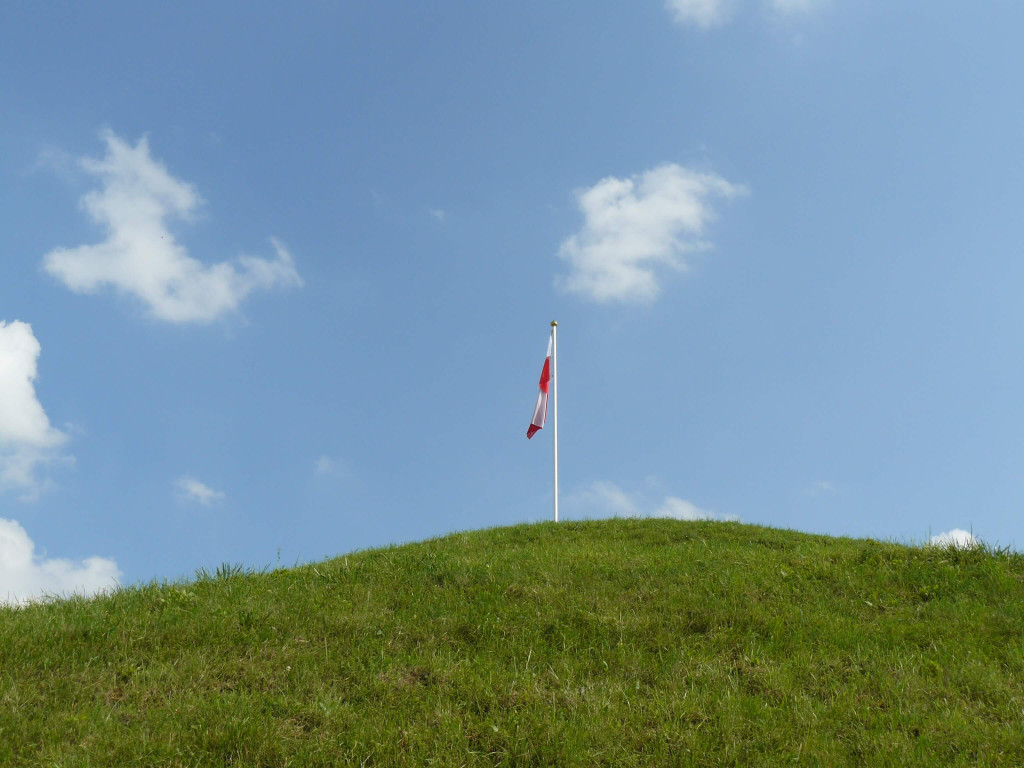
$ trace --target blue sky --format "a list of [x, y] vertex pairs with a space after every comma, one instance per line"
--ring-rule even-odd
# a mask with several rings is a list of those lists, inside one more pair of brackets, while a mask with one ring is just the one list
[[263, 568], [468, 529], [547, 519], [551, 513], [550, 430], [525, 440], [551, 319], [559, 320], [559, 416], [563, 516], [627, 514], [722, 518], [816, 532], [913, 542], [958, 529], [1004, 547], [1024, 542], [1022, 302], [1024, 92], [1018, 87], [1024, 7], [1010, 2], [903, 4], [814, 0], [655, 0], [639, 3], [358, 3], [6, 4], [0, 11], [0, 259], [0, 594], [9, 598], [184, 576], [228, 562]]

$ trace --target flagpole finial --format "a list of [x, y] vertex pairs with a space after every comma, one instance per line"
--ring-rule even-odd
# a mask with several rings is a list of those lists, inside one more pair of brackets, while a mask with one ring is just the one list
[[556, 327], [558, 324], [558, 322], [553, 320], [552, 322], [551, 320], [551, 325], [552, 327]]

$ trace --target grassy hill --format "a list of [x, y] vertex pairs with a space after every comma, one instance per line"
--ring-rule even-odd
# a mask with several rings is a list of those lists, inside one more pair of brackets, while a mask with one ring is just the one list
[[821, 537], [735, 524], [640, 519], [521, 526], [470, 533], [390, 549], [362, 552], [306, 567], [253, 574], [226, 567], [190, 583], [124, 589], [110, 596], [0, 610], [0, 764], [16, 766], [159, 766], [847, 765], [1024, 765], [1024, 556], [991, 550], [955, 551]]

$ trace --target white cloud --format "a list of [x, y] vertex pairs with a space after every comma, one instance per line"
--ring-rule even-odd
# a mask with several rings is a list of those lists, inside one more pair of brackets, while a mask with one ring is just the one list
[[670, 496], [665, 498], [661, 506], [652, 516], [690, 521], [701, 520], [714, 520], [734, 522], [739, 521], [739, 517], [734, 515], [720, 515], [708, 510], [701, 509], [689, 501]]
[[14, 520], [0, 519], [0, 604], [24, 604], [38, 598], [73, 593], [89, 595], [111, 589], [118, 585], [122, 575], [114, 560], [92, 556], [78, 563], [63, 559], [49, 559], [38, 557], [35, 553], [35, 545], [21, 525]]
[[53, 427], [37, 397], [34, 384], [41, 347], [29, 324], [18, 321], [7, 323], [0, 320], [0, 490], [19, 490], [22, 494], [22, 500], [35, 500], [41, 487], [35, 472], [39, 466], [61, 458], [59, 449], [68, 439], [66, 435]]
[[953, 529], [953, 530], [935, 535], [930, 538], [929, 545], [944, 548], [952, 546], [958, 549], [969, 549], [980, 545], [980, 542], [968, 531], [960, 529]]
[[578, 489], [567, 497], [568, 505], [581, 511], [592, 512], [598, 517], [611, 516], [633, 517], [639, 515], [639, 507], [633, 498], [613, 483], [606, 481], [597, 481]]
[[638, 494], [630, 494], [613, 483], [606, 481], [596, 481], [577, 489], [566, 497], [565, 506], [570, 515], [593, 518], [616, 517], [646, 517], [669, 518], [688, 521], [701, 520], [740, 521], [737, 515], [721, 515], [700, 508], [691, 502], [683, 499], [671, 496], [665, 497], [659, 506], [652, 504]]
[[430, 215], [436, 220], [440, 222], [444, 221], [446, 217], [446, 213], [443, 209], [435, 208], [430, 208], [429, 211]]
[[92, 219], [107, 229], [107, 239], [99, 244], [55, 249], [44, 257], [44, 268], [76, 293], [94, 293], [106, 286], [143, 300], [153, 317], [170, 322], [209, 322], [236, 309], [253, 290], [303, 285], [290, 255], [279, 241], [271, 239], [277, 255], [273, 260], [241, 255], [234, 263], [224, 262], [208, 265], [190, 257], [186, 248], [176, 242], [167, 225], [167, 219], [191, 220], [203, 201], [193, 186], [172, 176], [165, 167], [151, 157], [146, 137], [133, 147], [108, 130], [101, 135], [107, 146], [107, 156], [101, 160], [86, 158], [79, 162], [80, 167], [100, 180], [100, 187], [82, 197], [81, 204]]
[[702, 237], [714, 214], [709, 201], [713, 197], [731, 198], [746, 193], [744, 186], [731, 184], [715, 174], [696, 172], [675, 164], [665, 164], [628, 179], [606, 177], [593, 186], [577, 192], [578, 203], [585, 219], [583, 229], [562, 243], [558, 255], [571, 266], [571, 274], [556, 281], [564, 289], [598, 301], [652, 301], [658, 296], [659, 286], [655, 271], [658, 267], [683, 271], [687, 267], [682, 254], [709, 247]]
[[732, 10], [732, 3], [725, 0], [667, 0], [666, 7], [673, 12], [676, 22], [682, 24], [691, 24], [706, 29], [723, 23], [730, 18]]
[[193, 477], [184, 476], [178, 479], [176, 483], [180, 496], [184, 501], [195, 502], [207, 507], [226, 498], [226, 493], [215, 490]]

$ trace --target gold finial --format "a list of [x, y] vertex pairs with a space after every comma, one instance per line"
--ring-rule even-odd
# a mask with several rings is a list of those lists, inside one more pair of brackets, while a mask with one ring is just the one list
[[551, 325], [552, 327], [556, 327], [558, 325], [557, 321], [553, 321], [555, 320], [551, 321]]

